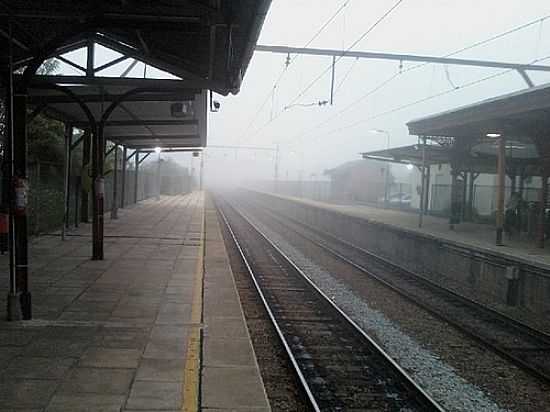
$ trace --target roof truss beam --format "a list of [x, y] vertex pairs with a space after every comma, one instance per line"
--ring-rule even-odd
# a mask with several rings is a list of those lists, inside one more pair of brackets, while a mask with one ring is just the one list
[[[162, 153], [189, 152], [202, 152], [202, 148], [179, 148], [173, 147], [175, 148], [166, 148], [162, 150]], [[152, 153], [155, 151], [153, 150], [143, 150], [139, 152], [142, 153]]]
[[[145, 102], [190, 101], [194, 100], [196, 94], [200, 93], [200, 90], [189, 90], [189, 92], [169, 93], [146, 93], [134, 95], [124, 100], [125, 103], [140, 102]], [[33, 104], [37, 103], [60, 104], [71, 104], [75, 101], [63, 95], [31, 95], [29, 98], [29, 103]], [[106, 95], [92, 94], [94, 95], [84, 94], [77, 96], [83, 101], [87, 103], [101, 103], [112, 102], [120, 99], [122, 95], [116, 94]]]
[[196, 134], [190, 134], [188, 135], [157, 135], [153, 136], [149, 135], [126, 135], [128, 136], [122, 135], [110, 135], [106, 136], [109, 140], [118, 141], [133, 141], [144, 140], [142, 141], [151, 140], [177, 140], [198, 139], [201, 137]]
[[82, 76], [41, 75], [35, 75], [30, 86], [38, 88], [42, 84], [49, 85], [53, 84], [76, 85], [88, 85], [108, 87], [110, 86], [129, 87], [148, 89], [160, 91], [170, 91], [196, 89], [207, 89], [210, 83], [205, 80], [182, 80], [160, 79], [140, 79], [109, 77], [93, 77], [89, 78]]
[[[189, 120], [169, 120], [141, 119], [137, 118], [134, 120], [116, 120], [106, 121], [103, 126], [110, 127], [137, 126], [182, 126], [197, 125], [198, 123], [197, 119]], [[75, 124], [76, 127], [83, 126], [80, 124]]]

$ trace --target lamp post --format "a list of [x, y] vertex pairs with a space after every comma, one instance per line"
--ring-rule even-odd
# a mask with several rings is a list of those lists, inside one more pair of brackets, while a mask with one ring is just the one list
[[[385, 170], [384, 185], [384, 207], [387, 208], [388, 206], [388, 198], [389, 192], [388, 194], [389, 184], [389, 170], [390, 166], [389, 162], [388, 162], [384, 170]], [[373, 129], [369, 131], [372, 133], [381, 134], [385, 134], [387, 139], [386, 145], [386, 149], [390, 149], [390, 134], [387, 130], [377, 129]]]
[[161, 153], [162, 149], [159, 147], [155, 147], [155, 154], [156, 152], [158, 156], [157, 167], [157, 194], [156, 198], [158, 202], [160, 200], [161, 188]]

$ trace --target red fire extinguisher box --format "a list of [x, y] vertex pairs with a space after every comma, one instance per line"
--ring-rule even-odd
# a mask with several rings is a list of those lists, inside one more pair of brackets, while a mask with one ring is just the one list
[[4, 213], [0, 213], [0, 251], [2, 254], [6, 252], [8, 247], [8, 214]]

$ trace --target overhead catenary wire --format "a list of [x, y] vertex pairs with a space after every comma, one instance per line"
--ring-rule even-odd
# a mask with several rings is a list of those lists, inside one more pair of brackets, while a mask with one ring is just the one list
[[[507, 69], [485, 77], [471, 81], [460, 86], [451, 88], [417, 100], [396, 107], [388, 110], [362, 119], [347, 125], [336, 128], [322, 134], [323, 135], [331, 134], [352, 128], [372, 120], [409, 108], [428, 101], [437, 98], [481, 83], [504, 75], [514, 71], [514, 69]], [[534, 63], [550, 59], [550, 55], [537, 59], [531, 61], [531, 63]]]
[[[335, 59], [335, 64], [341, 59], [346, 56], [347, 51], [348, 52], [359, 43], [390, 15], [404, 0], [398, 0], [364, 32], [362, 33], [360, 37], [353, 42], [342, 54]], [[291, 106], [304, 95], [325, 75], [331, 70], [333, 65], [332, 63], [328, 66], [288, 103], [285, 107]], [[272, 118], [252, 134], [250, 138], [254, 137], [281, 116], [284, 110], [280, 111]]]
[[350, 66], [338, 84], [334, 92], [335, 96], [337, 93], [341, 88], [351, 73], [356, 64], [359, 60], [359, 58], [356, 58]]
[[[380, 24], [396, 9], [399, 7], [404, 0], [399, 0], [391, 7], [381, 16], [364, 32], [344, 51], [342, 55], [337, 56], [335, 63], [337, 63], [351, 50], [358, 44]], [[332, 69], [332, 64], [329, 64], [321, 73], [290, 101], [289, 105], [291, 105], [299, 99], [306, 93], [326, 74]]]
[[[264, 99], [243, 133], [243, 139], [255, 122], [260, 113], [261, 113], [266, 105], [273, 96], [279, 84], [282, 80], [287, 71], [288, 67], [301, 55], [295, 53], [292, 57], [288, 56], [285, 65], [275, 81], [271, 90]], [[348, 5], [353, 0], [345, 0], [330, 17], [305, 44], [303, 47], [308, 47], [334, 20]], [[271, 112], [270, 121], [274, 118]], [[272, 111], [273, 113], [273, 106]]]
[[[392, 75], [388, 78], [356, 99], [341, 110], [333, 115], [325, 119], [314, 126], [293, 136], [284, 141], [300, 139], [308, 135], [314, 131], [338, 117], [352, 108], [356, 108], [358, 104], [383, 88], [388, 84], [401, 75], [429, 65], [434, 63], [419, 63], [398, 72]], [[508, 30], [454, 51], [441, 57], [450, 57], [455, 55], [489, 43], [532, 26], [536, 24], [540, 24], [549, 19], [550, 15], [546, 15], [536, 19], [520, 25]]]

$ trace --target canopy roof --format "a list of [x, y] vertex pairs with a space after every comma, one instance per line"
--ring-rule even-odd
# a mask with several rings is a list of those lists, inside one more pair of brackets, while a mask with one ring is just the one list
[[[61, 0], [42, 2], [26, 0], [7, 3], [0, 0], [0, 65], [7, 67], [11, 59], [14, 69], [33, 68], [15, 79], [26, 85], [30, 103], [36, 113], [43, 112], [50, 116], [81, 128], [104, 124], [103, 135], [108, 140], [136, 149], [156, 147], [177, 148], [206, 146], [208, 89], [221, 94], [237, 93], [254, 49], [261, 28], [271, 0], [222, 1], [218, 0], [169, 0], [145, 2], [135, 0], [113, 1], [77, 1]], [[62, 68], [56, 73], [31, 75], [45, 58], [53, 58]]]
[[[423, 144], [412, 145], [392, 148], [382, 150], [360, 153], [364, 159], [369, 159], [385, 161], [404, 164], [423, 165]], [[442, 164], [449, 163], [449, 151], [447, 148], [437, 145], [430, 145], [426, 144], [426, 164]]]
[[88, 117], [82, 107], [70, 96], [65, 93], [67, 89], [85, 104], [95, 119], [99, 121], [106, 110], [112, 103], [121, 100], [105, 122], [104, 133], [105, 138], [114, 142], [132, 148], [162, 147], [166, 148], [206, 146], [207, 124], [207, 91], [187, 88], [177, 80], [139, 79], [140, 88], [134, 88], [127, 78], [125, 85], [117, 85], [118, 79], [103, 79], [100, 87], [91, 85], [65, 84], [62, 89], [50, 88], [49, 84], [37, 82], [30, 90], [29, 103], [42, 110], [49, 116], [71, 124], [76, 127], [86, 128], [89, 124]]
[[490, 133], [497, 133], [518, 140], [531, 141], [546, 134], [550, 131], [550, 83], [540, 86], [490, 99], [449, 111], [411, 121], [407, 124], [410, 134], [419, 136], [448, 137], [476, 139], [483, 138]]
[[[411, 164], [418, 166], [423, 166], [423, 149], [425, 146], [425, 157], [426, 165], [447, 164], [451, 163], [452, 153], [452, 146], [443, 146], [436, 144], [417, 144], [361, 153], [363, 159], [370, 159], [402, 164]], [[539, 175], [537, 164], [538, 156], [535, 145], [516, 141], [506, 141], [506, 164], [509, 171], [514, 175], [520, 169], [524, 170], [524, 175]], [[497, 154], [496, 142], [486, 140], [473, 146], [463, 159], [461, 166], [463, 170], [481, 173], [496, 174]]]
[[208, 0], [167, 0], [147, 2], [135, 0], [111, 1], [104, 0], [90, 1], [58, 0], [43, 1], [20, 0], [11, 2], [0, 1], [0, 63], [4, 66], [8, 65], [10, 37], [12, 41], [13, 62], [17, 68], [27, 65], [36, 57], [51, 57], [82, 47], [91, 35], [101, 38], [102, 43], [128, 56], [138, 59], [183, 79], [207, 81], [207, 88], [223, 94], [237, 93], [249, 62], [271, 0], [250, 0], [230, 1]]

